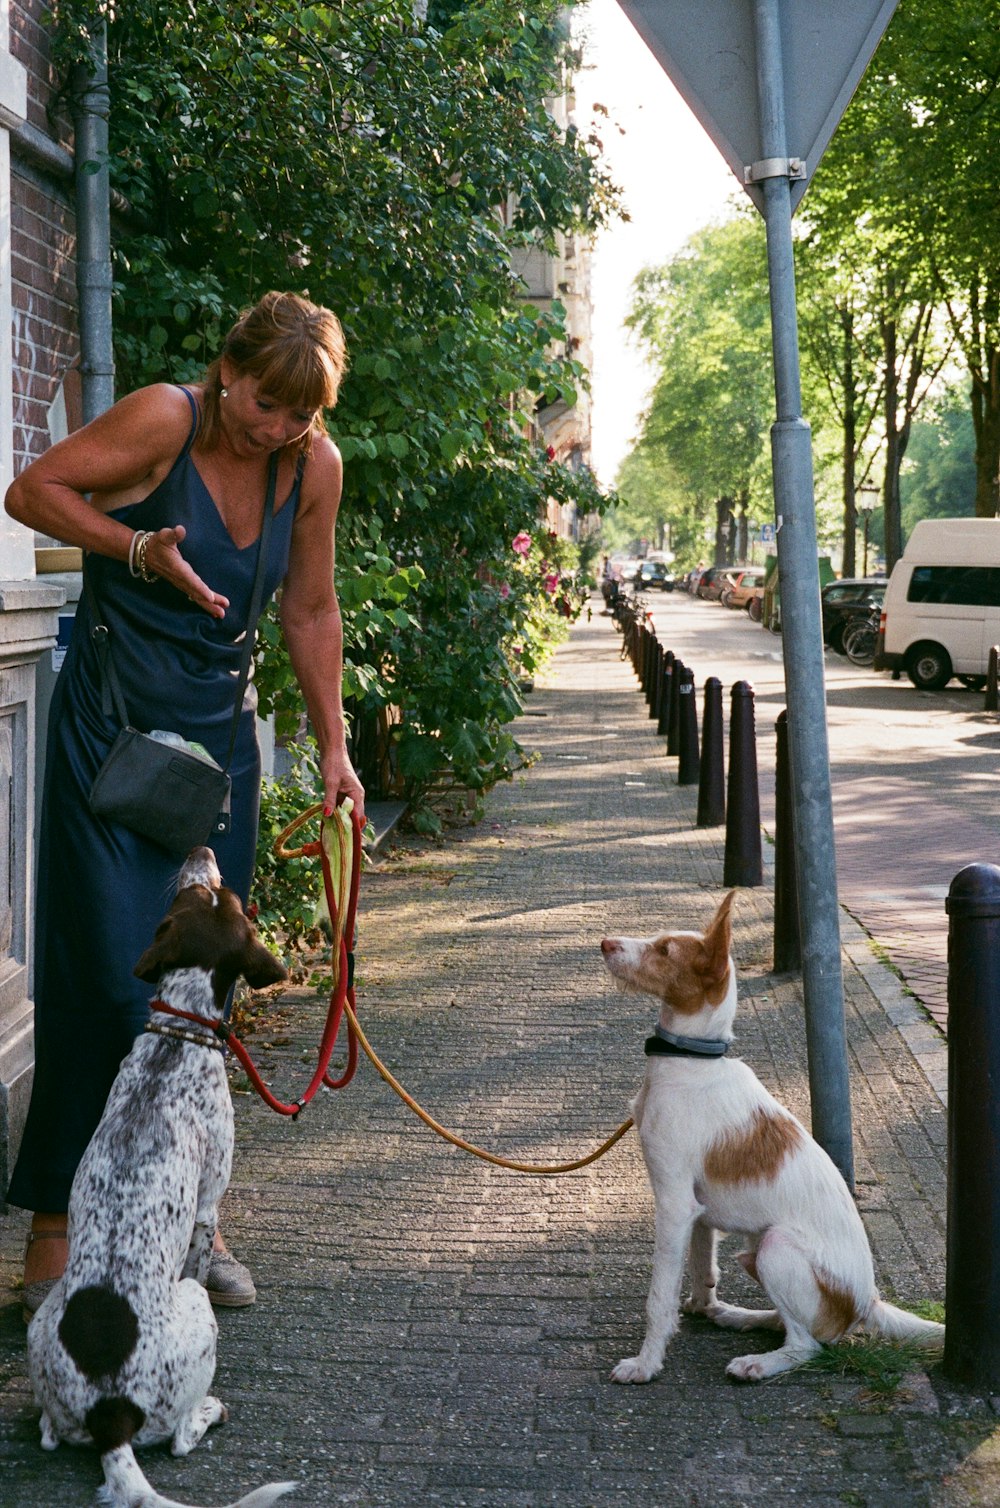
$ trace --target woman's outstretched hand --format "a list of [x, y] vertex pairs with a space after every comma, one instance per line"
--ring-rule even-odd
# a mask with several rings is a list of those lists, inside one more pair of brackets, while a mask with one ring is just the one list
[[154, 533], [146, 548], [145, 561], [147, 568], [166, 581], [215, 618], [222, 618], [229, 606], [229, 600], [206, 585], [182, 556], [179, 547], [187, 533], [183, 526], [162, 528]]

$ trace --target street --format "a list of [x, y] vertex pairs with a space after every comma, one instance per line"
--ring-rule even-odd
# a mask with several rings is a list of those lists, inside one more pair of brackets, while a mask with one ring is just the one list
[[[1000, 720], [983, 710], [984, 694], [967, 690], [954, 681], [944, 692], [918, 692], [905, 677], [895, 683], [889, 674], [858, 668], [828, 649], [825, 654], [828, 718], [840, 898], [941, 1027], [947, 1023], [947, 919], [943, 903], [954, 875], [969, 862], [1000, 862], [1000, 826], [997, 815], [997, 764], [1000, 751]], [[730, 686], [740, 679], [754, 685], [762, 823], [770, 836], [774, 825], [774, 722], [785, 703], [781, 640], [745, 615], [676, 591], [647, 597], [660, 641], [695, 671], [700, 720], [704, 679], [713, 674], [722, 681], [727, 718]]]

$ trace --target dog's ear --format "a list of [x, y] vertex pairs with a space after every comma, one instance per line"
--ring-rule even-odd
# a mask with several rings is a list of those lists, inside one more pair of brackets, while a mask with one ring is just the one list
[[178, 965], [178, 931], [176, 922], [172, 916], [168, 916], [158, 926], [153, 942], [143, 953], [133, 971], [135, 976], [148, 983], [156, 983], [165, 972]]
[[252, 989], [262, 989], [288, 978], [288, 972], [284, 964], [274, 955], [255, 937], [251, 937], [248, 941], [240, 971]]
[[731, 946], [731, 909], [736, 893], [734, 889], [728, 893], [719, 906], [715, 916], [703, 936], [706, 961], [705, 981], [709, 984], [724, 985], [728, 975]]

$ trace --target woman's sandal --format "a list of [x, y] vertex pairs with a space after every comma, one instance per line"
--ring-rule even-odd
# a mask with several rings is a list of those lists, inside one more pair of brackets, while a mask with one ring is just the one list
[[[29, 1323], [48, 1295], [59, 1280], [58, 1278], [47, 1278], [24, 1282], [22, 1292], [22, 1317], [25, 1324]], [[59, 1239], [65, 1242], [67, 1238], [65, 1231], [48, 1231], [28, 1232], [25, 1247], [25, 1259], [31, 1246], [35, 1241], [47, 1239]]]

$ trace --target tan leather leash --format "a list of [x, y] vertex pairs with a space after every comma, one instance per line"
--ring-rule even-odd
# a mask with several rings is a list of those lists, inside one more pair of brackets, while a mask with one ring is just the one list
[[[286, 847], [288, 837], [323, 808], [317, 805], [300, 815], [275, 839], [274, 852], [281, 858], [322, 856], [327, 907], [332, 918], [349, 920], [352, 933], [357, 904], [359, 881], [358, 849], [360, 842], [360, 832], [357, 822], [323, 821], [320, 842], [292, 849]], [[347, 1018], [352, 1046], [356, 1040], [382, 1079], [429, 1129], [454, 1146], [484, 1161], [509, 1170], [540, 1176], [554, 1176], [582, 1169], [602, 1157], [633, 1125], [632, 1118], [627, 1119], [591, 1153], [571, 1161], [552, 1164], [519, 1162], [487, 1151], [449, 1131], [436, 1120], [408, 1093], [375, 1053], [358, 1022], [354, 1008], [352, 980], [343, 1002], [343, 1013]], [[353, 962], [353, 935], [341, 936], [346, 955]], [[331, 839], [337, 855], [328, 853]]]
[[544, 1176], [552, 1176], [578, 1170], [594, 1162], [610, 1149], [634, 1125], [631, 1117], [622, 1123], [599, 1147], [589, 1154], [572, 1161], [556, 1164], [521, 1163], [489, 1152], [467, 1141], [446, 1129], [425, 1111], [407, 1092], [380, 1060], [368, 1042], [349, 1004], [345, 1004], [345, 1012], [361, 1047], [379, 1074], [411, 1110], [431, 1129], [446, 1141], [480, 1159], [510, 1170]]

